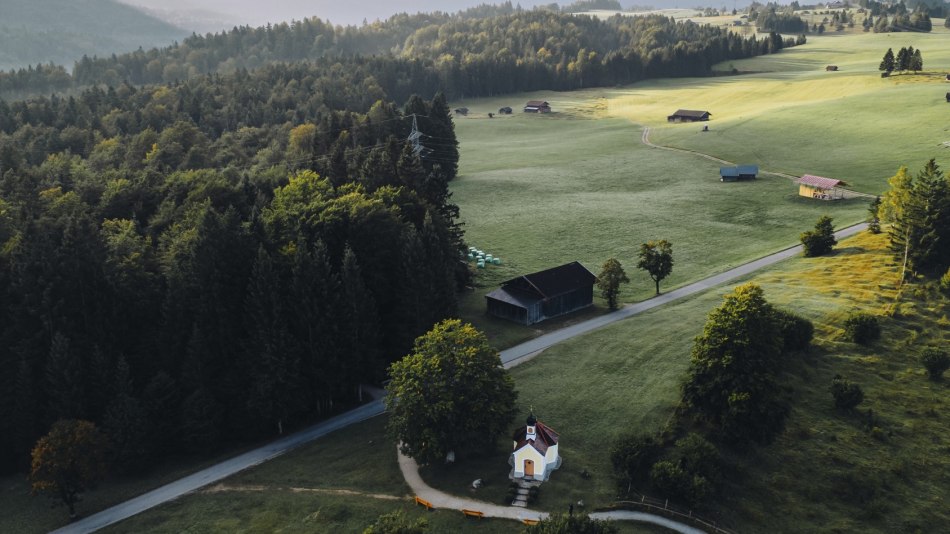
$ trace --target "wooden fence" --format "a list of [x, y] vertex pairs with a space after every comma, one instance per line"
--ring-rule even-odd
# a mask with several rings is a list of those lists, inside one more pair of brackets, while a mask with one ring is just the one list
[[736, 534], [735, 532], [724, 528], [718, 525], [715, 521], [707, 520], [697, 516], [690, 510], [685, 512], [670, 506], [668, 500], [662, 500], [640, 495], [640, 500], [630, 500], [616, 501], [613, 508], [616, 509], [626, 509], [635, 508], [643, 510], [673, 519], [690, 523], [698, 527], [707, 529], [711, 532], [718, 534]]

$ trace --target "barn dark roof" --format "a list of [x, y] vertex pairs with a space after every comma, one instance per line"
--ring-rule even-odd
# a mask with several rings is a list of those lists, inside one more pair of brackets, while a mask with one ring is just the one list
[[679, 109], [672, 115], [675, 116], [697, 118], [701, 118], [707, 115], [712, 115], [708, 111], [698, 110], [691, 110]]
[[542, 271], [514, 278], [503, 283], [501, 287], [510, 289], [509, 286], [516, 286], [520, 288], [533, 289], [541, 298], [549, 298], [568, 293], [582, 287], [592, 285], [596, 280], [596, 276], [575, 260], [570, 263]]
[[532, 100], [527, 102], [526, 107], [536, 107], [547, 106], [550, 104], [549, 103], [545, 101], [536, 100]]
[[530, 444], [543, 455], [544, 455], [549, 447], [558, 444], [559, 434], [552, 429], [540, 422], [536, 422], [535, 429], [536, 437], [533, 441], [526, 438], [527, 432], [527, 427], [523, 426], [516, 430], [513, 438], [516, 443], [515, 450], [519, 450], [525, 445]]
[[739, 175], [758, 175], [759, 170], [757, 165], [738, 165], [737, 170]]
[[528, 308], [543, 298], [536, 295], [513, 289], [510, 291], [503, 287], [487, 293], [486, 297], [511, 304], [521, 308]]

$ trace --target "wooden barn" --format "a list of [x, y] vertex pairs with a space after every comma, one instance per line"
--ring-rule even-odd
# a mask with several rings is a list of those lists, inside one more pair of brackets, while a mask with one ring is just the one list
[[838, 66], [834, 65], [829, 65], [824, 69], [827, 71], [838, 71]]
[[501, 288], [495, 290], [486, 295], [487, 310], [489, 314], [526, 325], [534, 324], [544, 320], [566, 314], [593, 305], [593, 286], [597, 277], [577, 261], [560, 266], [511, 279], [503, 283]]
[[512, 112], [512, 108], [507, 106], [506, 106], [499, 108], [498, 113], [501, 114], [511, 114]]
[[795, 182], [799, 184], [799, 195], [801, 196], [824, 200], [838, 200], [844, 198], [844, 191], [837, 187], [847, 185], [844, 181], [835, 179], [805, 174]]
[[755, 165], [741, 165], [733, 167], [720, 167], [720, 180], [723, 182], [732, 182], [750, 180], [755, 180], [758, 173], [758, 167]]
[[668, 122], [686, 122], [707, 121], [710, 119], [711, 113], [707, 111], [699, 110], [689, 110], [679, 109], [673, 114], [667, 117]]
[[455, 114], [462, 115], [467, 115], [469, 111], [470, 110], [466, 107], [459, 107], [461, 108], [457, 108], [454, 110]]
[[523, 110], [525, 112], [543, 113], [547, 113], [551, 112], [551, 108], [549, 103], [545, 101], [534, 100], [528, 101]]

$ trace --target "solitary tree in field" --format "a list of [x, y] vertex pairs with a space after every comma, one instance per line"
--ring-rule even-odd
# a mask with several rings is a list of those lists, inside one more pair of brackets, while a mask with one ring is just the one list
[[879, 70], [889, 72], [893, 71], [895, 68], [895, 57], [892, 49], [888, 48], [879, 66]]
[[641, 245], [639, 255], [639, 261], [637, 267], [647, 271], [655, 283], [656, 289], [656, 294], [660, 294], [660, 282], [668, 276], [672, 271], [673, 265], [672, 244], [665, 240], [650, 241]]
[[443, 461], [448, 453], [464, 448], [491, 448], [501, 434], [508, 430], [508, 424], [514, 414], [514, 405], [517, 395], [511, 378], [501, 364], [499, 354], [489, 344], [486, 336], [471, 325], [452, 318], [438, 323], [427, 333], [417, 338], [412, 353], [389, 366], [390, 381], [386, 402], [389, 418], [388, 429], [403, 453], [424, 463]]
[[829, 253], [837, 242], [835, 237], [832, 223], [833, 219], [828, 216], [822, 216], [817, 222], [814, 230], [805, 232], [801, 234], [801, 241], [803, 245], [803, 252], [806, 257], [811, 257], [823, 255]]
[[597, 283], [603, 297], [608, 301], [608, 305], [610, 309], [617, 309], [618, 297], [620, 289], [620, 284], [630, 282], [620, 262], [614, 258], [610, 258], [604, 264], [601, 272], [598, 276]]
[[68, 508], [71, 520], [76, 518], [75, 505], [82, 492], [102, 478], [105, 470], [105, 455], [107, 444], [105, 436], [90, 421], [76, 420], [61, 420], [53, 424], [49, 433], [38, 441], [32, 451], [32, 464], [30, 476], [33, 493], [43, 492], [48, 493], [51, 497], [60, 499]]

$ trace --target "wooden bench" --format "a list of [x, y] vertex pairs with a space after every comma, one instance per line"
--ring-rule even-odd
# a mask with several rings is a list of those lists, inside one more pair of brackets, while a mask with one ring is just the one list
[[428, 501], [417, 496], [415, 496], [415, 503], [423, 506], [427, 508], [427, 510], [431, 510], [433, 509], [433, 505]]
[[479, 518], [484, 517], [484, 513], [480, 511], [473, 510], [467, 509], [461, 509], [462, 513], [466, 516], [473, 517], [477, 517]]
[[531, 526], [538, 525], [540, 521], [536, 519], [523, 519], [522, 521], [524, 525]]

